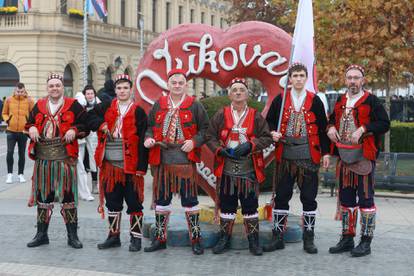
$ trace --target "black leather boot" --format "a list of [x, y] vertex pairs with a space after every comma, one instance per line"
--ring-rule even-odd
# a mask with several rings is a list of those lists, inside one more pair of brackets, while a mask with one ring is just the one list
[[363, 236], [362, 235], [361, 240], [357, 247], [356, 247], [351, 250], [351, 256], [354, 257], [360, 257], [365, 256], [371, 254], [371, 250], [370, 246], [372, 239], [372, 237], [367, 236]]
[[315, 254], [318, 252], [317, 248], [314, 243], [314, 231], [316, 215], [316, 211], [304, 211], [303, 214], [303, 248], [307, 253], [311, 254]]
[[341, 253], [345, 252], [350, 251], [354, 248], [354, 239], [352, 235], [342, 235], [340, 241], [334, 246], [329, 248], [329, 253], [334, 254]]
[[272, 241], [268, 244], [263, 246], [263, 251], [266, 252], [271, 252], [277, 250], [284, 249], [285, 247], [284, 238], [283, 240], [283, 235], [286, 230], [287, 219], [288, 215], [288, 211], [286, 210], [274, 210], [273, 213], [273, 220]]
[[374, 206], [374, 208], [370, 208], [366, 209], [361, 208], [361, 221], [360, 219], [361, 226], [361, 238], [360, 242], [357, 247], [351, 250], [351, 256], [356, 257], [360, 257], [365, 256], [371, 254], [371, 249], [370, 245], [373, 237], [373, 233], [375, 228], [376, 211]]
[[263, 254], [263, 250], [261, 246], [259, 244], [259, 221], [257, 217], [255, 218], [244, 218], [244, 223], [249, 243], [249, 249], [250, 253], [256, 256], [259, 256]]
[[216, 245], [213, 247], [212, 252], [215, 254], [220, 254], [225, 252], [229, 250], [230, 248], [230, 243], [232, 231], [234, 223], [234, 218], [230, 219], [228, 219], [220, 217], [220, 231], [219, 235], [220, 235], [219, 239]]
[[195, 255], [201, 255], [204, 253], [204, 249], [201, 244], [201, 231], [199, 223], [199, 212], [197, 211], [193, 211], [195, 212], [187, 211], [189, 212], [185, 212], [188, 225], [189, 235], [192, 246], [192, 250]]
[[314, 244], [314, 231], [308, 231], [306, 229], [303, 233], [303, 248], [307, 253], [311, 254], [315, 254], [318, 252], [317, 248]]
[[120, 230], [121, 212], [112, 212], [108, 211], [109, 232], [107, 239], [104, 242], [97, 245], [98, 249], [106, 249], [110, 248], [119, 247], [121, 246], [120, 235]]
[[136, 252], [141, 250], [142, 229], [142, 224], [143, 216], [142, 212], [138, 212], [136, 213], [132, 213], [130, 216], [130, 232], [131, 238], [129, 247], [129, 251], [132, 252]]
[[329, 253], [336, 254], [345, 252], [350, 251], [354, 248], [354, 240], [356, 224], [358, 213], [358, 207], [347, 207], [341, 206], [342, 220], [342, 234], [340, 239], [338, 243], [334, 246], [329, 248]]
[[74, 203], [70, 203], [68, 204], [63, 204], [63, 206], [61, 210], [61, 213], [64, 219], [66, 226], [67, 230], [68, 242], [67, 240], [68, 245], [72, 247], [72, 248], [79, 249], [83, 247], [83, 246], [78, 237], [77, 233], [78, 223], [77, 209], [78, 208], [74, 207]]
[[53, 212], [52, 213], [53, 204], [39, 204], [38, 208], [37, 209], [37, 232], [35, 236], [27, 245], [29, 247], [35, 247], [46, 244], [49, 244], [48, 232], [47, 234], [50, 218]]
[[156, 211], [155, 216], [156, 221], [155, 223], [156, 229], [155, 238], [152, 242], [150, 246], [144, 248], [144, 252], [153, 252], [159, 250], [165, 249], [167, 248], [166, 244], [167, 240], [167, 228], [169, 216], [170, 212], [160, 212]]

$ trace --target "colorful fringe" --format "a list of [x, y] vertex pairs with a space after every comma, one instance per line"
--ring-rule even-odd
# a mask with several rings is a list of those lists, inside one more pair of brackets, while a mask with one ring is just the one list
[[181, 186], [184, 185], [185, 196], [187, 197], [190, 195], [195, 197], [198, 193], [197, 183], [198, 181], [198, 175], [196, 172], [195, 164], [165, 164], [155, 167], [153, 171], [153, 203], [160, 198], [161, 191], [165, 192], [164, 193], [164, 199], [168, 198], [170, 193], [176, 194], [180, 193]]
[[[103, 212], [104, 200], [105, 193], [109, 193], [112, 192], [116, 184], [124, 186], [126, 185], [126, 180], [127, 174], [125, 174], [124, 169], [117, 167], [113, 165], [107, 161], [103, 161], [102, 166], [99, 171], [99, 195], [100, 203], [98, 208], [98, 212], [102, 214], [101, 211]], [[138, 200], [142, 203], [144, 199], [144, 180], [143, 176], [139, 176], [134, 174], [130, 174], [131, 179], [134, 190], [137, 194]]]
[[235, 191], [236, 187], [239, 195], [243, 193], [245, 198], [247, 197], [250, 192], [254, 192], [255, 196], [258, 197], [259, 193], [259, 184], [253, 179], [246, 177], [239, 177], [231, 176], [224, 174], [223, 174], [222, 178], [218, 179], [218, 180], [220, 184], [216, 186], [218, 198], [219, 198], [220, 190], [220, 186], [225, 184], [224, 188], [224, 192], [225, 194], [234, 195]]
[[41, 201], [46, 201], [47, 197], [53, 192], [55, 195], [55, 199], [58, 199], [58, 202], [62, 203], [65, 193], [72, 193], [74, 198], [75, 205], [77, 205], [78, 199], [77, 174], [76, 166], [68, 161], [46, 160], [38, 160], [35, 161], [34, 167], [34, 171], [32, 179], [32, 190], [28, 205], [30, 206], [36, 206], [38, 197], [40, 196]]
[[302, 185], [304, 180], [304, 176], [307, 169], [299, 166], [294, 162], [283, 159], [282, 160], [281, 162], [275, 162], [275, 168], [273, 176], [273, 192], [275, 195], [277, 188], [277, 187], [281, 180], [283, 176], [284, 175], [289, 173], [292, 178], [296, 178], [297, 184], [300, 188]]
[[356, 188], [362, 183], [364, 190], [365, 197], [368, 198], [368, 189], [369, 181], [372, 181], [372, 185], [374, 185], [373, 173], [372, 172], [367, 175], [360, 175], [354, 172], [347, 167], [342, 161], [338, 160], [336, 168], [336, 178], [341, 182], [339, 182], [341, 186], [342, 183], [342, 187], [345, 188], [349, 187]]

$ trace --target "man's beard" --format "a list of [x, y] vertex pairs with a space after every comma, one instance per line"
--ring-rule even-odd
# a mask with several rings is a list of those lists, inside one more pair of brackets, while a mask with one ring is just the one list
[[351, 86], [349, 87], [348, 88], [348, 89], [351, 93], [352, 94], [354, 95], [359, 93], [360, 89], [356, 86]]

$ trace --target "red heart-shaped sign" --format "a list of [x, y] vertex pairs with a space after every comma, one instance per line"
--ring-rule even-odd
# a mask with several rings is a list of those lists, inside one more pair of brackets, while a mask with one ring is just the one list
[[235, 25], [225, 30], [202, 24], [186, 24], [180, 25], [163, 33], [149, 45], [145, 54], [141, 60], [136, 73], [135, 92], [137, 101], [148, 111], [151, 106], [167, 89], [166, 82], [167, 73], [173, 68], [182, 68], [186, 70], [188, 78], [205, 78], [213, 81], [222, 87], [227, 87], [233, 77], [249, 77], [259, 80], [267, 91], [269, 98], [266, 106], [270, 105], [272, 99], [282, 91], [281, 78], [286, 72], [289, 60], [291, 44], [291, 37], [280, 28], [263, 22], [250, 21]]

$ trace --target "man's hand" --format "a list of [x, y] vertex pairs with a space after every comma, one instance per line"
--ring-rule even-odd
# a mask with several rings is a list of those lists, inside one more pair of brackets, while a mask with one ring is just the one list
[[64, 137], [64, 141], [67, 143], [71, 143], [76, 137], [76, 133], [74, 129], [70, 129], [65, 133]]
[[187, 153], [193, 150], [194, 148], [194, 144], [193, 140], [185, 140], [182, 147], [181, 146], [181, 150]]
[[279, 142], [279, 141], [282, 136], [282, 134], [280, 132], [272, 131], [270, 133], [274, 142]]
[[229, 149], [223, 148], [218, 152], [219, 157], [220, 156], [226, 158], [234, 158], [234, 157], [229, 151]]
[[339, 141], [340, 140], [340, 136], [338, 132], [334, 126], [331, 126], [328, 131], [327, 134], [327, 135], [331, 141], [335, 143]]
[[363, 134], [364, 134], [365, 130], [363, 127], [361, 127], [356, 130], [356, 131], [352, 133], [351, 138], [351, 142], [354, 144], [358, 144], [360, 139]]
[[108, 134], [109, 133], [109, 129], [107, 123], [105, 122], [103, 126], [101, 128], [101, 132], [105, 134]]
[[247, 143], [239, 144], [234, 150], [234, 155], [236, 159], [240, 159], [238, 158], [246, 156], [251, 152], [252, 146], [253, 145], [249, 142], [245, 142]]
[[323, 158], [323, 167], [324, 169], [328, 169], [330, 164], [330, 157], [327, 153], [327, 155], [324, 155]]
[[37, 127], [33, 126], [29, 128], [29, 136], [32, 141], [37, 142], [38, 142], [40, 137]]
[[147, 138], [144, 142], [144, 146], [147, 148], [152, 148], [155, 144], [155, 140], [152, 138]]

